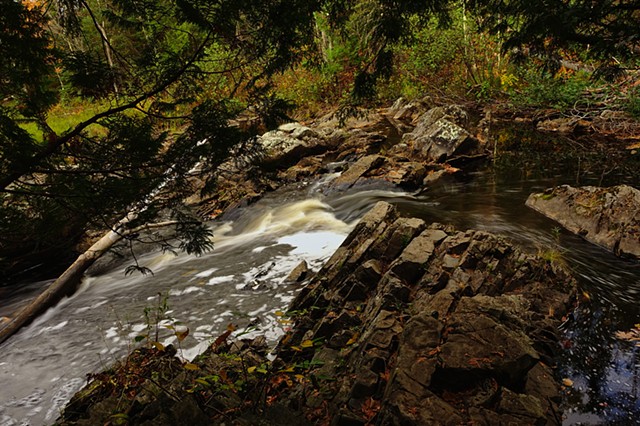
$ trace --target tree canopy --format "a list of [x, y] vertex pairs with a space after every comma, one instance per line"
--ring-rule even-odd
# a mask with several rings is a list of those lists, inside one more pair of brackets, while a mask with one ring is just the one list
[[635, 0], [605, 0], [601, 1], [581, 0], [546, 0], [535, 2], [520, 0], [477, 0], [470, 3], [482, 21], [483, 27], [502, 35], [504, 40], [503, 49], [515, 51], [521, 55], [540, 55], [553, 67], [564, 54], [578, 50], [584, 56], [596, 59], [601, 69], [614, 67], [620, 69], [623, 62], [637, 55], [640, 48], [640, 34], [637, 29], [640, 24], [640, 2]]

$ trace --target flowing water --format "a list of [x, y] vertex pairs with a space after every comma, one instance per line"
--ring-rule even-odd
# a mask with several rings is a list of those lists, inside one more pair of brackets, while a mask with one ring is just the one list
[[[105, 368], [132, 349], [137, 336], [154, 336], [159, 329], [161, 343], [179, 345], [182, 357], [190, 358], [203, 349], [232, 323], [241, 327], [235, 333], [264, 333], [272, 343], [284, 332], [277, 311], [286, 307], [299, 287], [285, 282], [286, 275], [303, 259], [315, 270], [331, 255], [357, 221], [376, 201], [383, 200], [396, 204], [403, 213], [467, 228], [484, 229], [507, 237], [531, 252], [549, 253], [572, 269], [580, 281], [581, 304], [563, 326], [563, 355], [559, 372], [568, 385], [565, 400], [565, 424], [633, 424], [640, 416], [638, 396], [640, 361], [635, 344], [616, 338], [616, 331], [627, 331], [640, 321], [640, 264], [621, 260], [609, 253], [557, 228], [556, 224], [524, 206], [527, 194], [560, 184], [638, 183], [637, 177], [624, 164], [612, 170], [597, 170], [581, 157], [576, 160], [558, 155], [552, 143], [550, 151], [540, 152], [539, 159], [515, 159], [506, 155], [494, 165], [485, 165], [459, 179], [449, 177], [418, 196], [386, 189], [354, 190], [346, 193], [323, 195], [322, 182], [281, 190], [242, 210], [225, 221], [214, 222], [215, 250], [201, 257], [148, 254], [139, 260], [154, 271], [154, 275], [125, 277], [122, 266], [102, 275], [85, 279], [79, 291], [0, 346], [0, 425], [36, 425], [53, 423], [65, 402], [86, 382], [85, 374]], [[6, 315], [47, 283], [34, 283], [19, 294], [5, 295], [0, 308], [0, 315]], [[162, 326], [189, 327], [189, 336], [179, 344], [171, 331]]]

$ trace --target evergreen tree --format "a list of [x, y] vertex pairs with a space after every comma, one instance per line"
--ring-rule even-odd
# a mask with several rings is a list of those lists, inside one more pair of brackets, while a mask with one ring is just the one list
[[562, 54], [578, 52], [582, 58], [593, 58], [603, 72], [610, 73], [623, 68], [626, 61], [631, 61], [631, 66], [637, 66], [633, 62], [640, 50], [640, 1], [636, 0], [543, 0], [534, 2], [521, 0], [475, 0], [469, 2], [481, 18], [482, 27], [499, 34], [504, 38], [503, 48], [519, 56], [537, 56], [545, 60], [549, 68], [557, 70]]
[[[505, 50], [544, 57], [553, 65], [560, 53], [579, 47], [610, 70], [632, 60], [638, 52], [640, 0], [544, 0], [537, 2], [514, 0], [435, 1], [385, 0], [107, 0], [0, 0], [0, 213], [0, 280], [12, 280], [12, 272], [68, 251], [89, 228], [111, 230], [117, 237], [135, 238], [137, 230], [160, 219], [174, 227], [173, 237], [153, 240], [164, 248], [199, 253], [210, 248], [209, 230], [182, 206], [182, 199], [196, 190], [192, 185], [194, 169], [206, 177], [226, 158], [231, 147], [248, 136], [228, 124], [241, 110], [237, 96], [242, 94], [243, 108], [252, 104], [268, 124], [276, 125], [287, 104], [272, 93], [269, 78], [315, 52], [316, 23], [320, 20], [333, 34], [348, 40], [354, 60], [351, 94], [342, 113], [348, 114], [373, 95], [378, 81], [391, 75], [394, 45], [409, 42], [416, 26], [449, 23], [451, 8], [462, 5], [475, 12], [481, 26], [503, 36]], [[50, 127], [49, 114], [59, 101], [77, 96], [99, 109], [95, 114], [60, 131]], [[35, 314], [35, 309], [24, 317], [25, 322]], [[101, 253], [109, 245], [104, 243], [96, 253]]]
[[[206, 173], [223, 161], [230, 146], [245, 136], [228, 127], [228, 120], [240, 111], [232, 98], [240, 92], [264, 114], [281, 113], [283, 104], [269, 90], [268, 77], [302, 59], [302, 54], [313, 49], [315, 17], [324, 12], [334, 28], [349, 20], [360, 23], [354, 27], [359, 33], [364, 59], [354, 82], [354, 99], [370, 96], [378, 78], [390, 75], [391, 45], [409, 34], [404, 22], [412, 16], [446, 15], [446, 3], [374, 0], [353, 3], [340, 0], [227, 0], [209, 1], [179, 0], [55, 0], [51, 2], [0, 0], [0, 53], [3, 59], [0, 69], [0, 195], [0, 260], [21, 255], [64, 252], [60, 248], [70, 247], [88, 227], [112, 229], [131, 208], [138, 212], [138, 218], [126, 226], [135, 228], [162, 212], [179, 219], [178, 235], [183, 237], [182, 247], [197, 252], [206, 247], [206, 229], [181, 209], [180, 199], [191, 190], [189, 172], [197, 161], [203, 162], [199, 170]], [[61, 132], [50, 128], [47, 114], [59, 99], [75, 96], [104, 106], [103, 110]], [[37, 125], [42, 137], [24, 130], [26, 124]], [[171, 138], [166, 131], [168, 121], [177, 123]], [[163, 196], [148, 196], [161, 187]]]
[[[295, 48], [308, 36], [301, 28], [312, 12], [308, 2], [221, 2], [93, 0], [59, 0], [51, 4], [23, 3], [12, 0], [0, 0], [0, 53], [3, 59], [0, 69], [0, 247], [0, 261], [5, 279], [25, 256], [27, 263], [35, 263], [32, 258], [57, 254], [72, 246], [88, 227], [110, 230], [131, 210], [137, 211], [136, 219], [126, 224], [133, 229], [161, 214], [174, 219], [179, 247], [197, 253], [208, 248], [208, 230], [182, 208], [180, 199], [194, 191], [190, 171], [198, 161], [204, 174], [223, 162], [230, 147], [245, 136], [228, 126], [228, 120], [238, 113], [237, 103], [227, 100], [234, 90], [224, 87], [219, 91], [221, 78], [237, 78], [249, 91], [261, 77], [268, 76], [292, 61]], [[87, 103], [100, 98], [104, 110], [60, 133], [49, 127], [47, 114], [61, 96], [82, 96]], [[40, 127], [42, 138], [26, 131], [22, 126], [32, 123]], [[175, 136], [168, 138], [167, 123], [174, 121]]]

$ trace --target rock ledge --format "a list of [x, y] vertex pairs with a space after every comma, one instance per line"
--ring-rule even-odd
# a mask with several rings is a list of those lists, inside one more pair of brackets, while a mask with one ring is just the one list
[[293, 425], [301, 424], [364, 425], [516, 424], [527, 425], [561, 424], [559, 405], [561, 388], [552, 371], [558, 343], [557, 330], [563, 316], [572, 308], [575, 283], [563, 270], [518, 250], [505, 240], [481, 231], [462, 231], [436, 224], [428, 225], [419, 219], [399, 217], [392, 205], [380, 202], [361, 220], [342, 245], [294, 301], [286, 315], [295, 325], [279, 342], [276, 361], [268, 362], [263, 339], [227, 343], [223, 334], [194, 363], [183, 363], [171, 354], [152, 347], [146, 359], [138, 350], [119, 367], [94, 377], [94, 381], [70, 403], [58, 424], [104, 424], [118, 415], [130, 424], [169, 425], [178, 420], [184, 424]]

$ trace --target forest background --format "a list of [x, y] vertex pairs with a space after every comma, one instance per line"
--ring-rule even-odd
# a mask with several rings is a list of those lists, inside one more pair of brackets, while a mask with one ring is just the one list
[[[548, 112], [578, 116], [600, 115], [607, 111], [619, 111], [635, 119], [640, 118], [639, 55], [640, 1], [616, 0], [467, 1], [347, 0], [153, 0], [0, 0], [0, 266], [0, 279], [7, 285], [38, 273], [51, 274], [64, 270], [97, 236], [110, 229], [130, 244], [140, 239], [139, 229], [169, 227], [173, 233], [146, 233], [144, 243], [194, 253], [210, 249], [208, 230], [181, 201], [194, 192], [195, 174], [206, 177], [231, 154], [238, 143], [290, 119], [308, 120], [333, 112], [343, 119], [400, 98], [428, 100], [435, 105], [457, 103], [481, 110]], [[202, 193], [215, 192], [212, 182], [205, 182]], [[249, 117], [250, 126], [238, 126], [241, 117]], [[145, 270], [134, 263], [129, 271]]]

